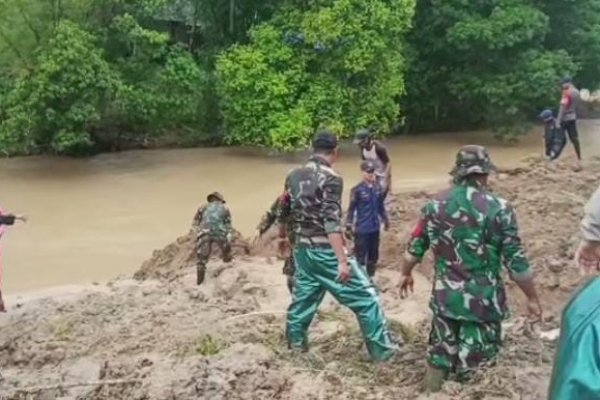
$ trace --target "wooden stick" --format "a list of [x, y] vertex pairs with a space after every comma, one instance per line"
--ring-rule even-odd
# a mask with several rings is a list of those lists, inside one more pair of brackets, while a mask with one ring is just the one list
[[78, 387], [93, 386], [111, 385], [115, 385], [135, 383], [141, 383], [143, 380], [135, 379], [118, 379], [114, 380], [104, 380], [85, 382], [65, 384], [64, 383], [55, 385], [31, 387], [17, 388], [13, 389], [19, 392], [36, 392], [45, 390], [62, 389], [66, 389]]

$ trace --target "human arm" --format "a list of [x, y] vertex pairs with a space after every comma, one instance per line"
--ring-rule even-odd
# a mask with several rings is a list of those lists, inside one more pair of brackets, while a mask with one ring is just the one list
[[414, 281], [412, 276], [412, 272], [415, 266], [421, 262], [430, 245], [430, 240], [427, 231], [427, 227], [430, 205], [428, 204], [421, 210], [421, 214], [411, 233], [409, 242], [405, 253], [402, 260], [402, 266], [400, 286], [400, 291], [401, 297], [405, 297], [409, 291], [413, 292]]
[[276, 222], [278, 214], [280, 198], [279, 200], [279, 196], [272, 204], [270, 208], [263, 216], [257, 228], [260, 237], [261, 237], [265, 232], [269, 230], [272, 225]]
[[385, 146], [379, 142], [375, 142], [376, 153], [378, 157], [384, 166], [385, 167], [384, 171], [384, 175], [386, 179], [386, 186], [387, 187], [383, 188], [385, 192], [389, 192], [391, 188], [391, 162], [387, 150]]
[[5, 215], [0, 215], [0, 225], [12, 225], [18, 220], [25, 222], [27, 222], [27, 218], [25, 215], [17, 214], [3, 214]]
[[575, 260], [582, 273], [586, 275], [595, 271], [599, 270], [600, 254], [600, 186], [589, 200], [584, 209], [584, 216], [580, 224], [580, 227], [582, 239], [575, 254]]
[[346, 223], [346, 230], [349, 231], [353, 231], [353, 224], [357, 206], [357, 192], [358, 188], [354, 187], [351, 191], [350, 196], [349, 207], [347, 212]]
[[343, 180], [340, 176], [332, 174], [327, 174], [323, 180], [321, 190], [323, 194], [323, 200], [321, 204], [321, 215], [323, 219], [324, 227], [330, 243], [338, 261], [338, 279], [343, 283], [347, 282], [350, 277], [350, 271], [348, 266], [346, 253], [344, 245], [343, 233], [341, 217], [341, 200], [343, 189]]
[[518, 231], [518, 225], [515, 211], [510, 205], [506, 204], [501, 208], [496, 217], [496, 226], [498, 227], [501, 237], [501, 253], [504, 264], [509, 272], [511, 277], [517, 284], [528, 300], [528, 309], [530, 313], [541, 318], [541, 307], [535, 286], [532, 271], [524, 251]]
[[556, 119], [556, 124], [557, 128], [563, 121], [564, 115], [566, 111], [570, 106], [572, 101], [572, 97], [569, 91], [563, 91], [560, 102], [558, 115]]
[[387, 230], [389, 229], [389, 221], [386, 208], [385, 207], [383, 194], [381, 192], [378, 199], [378, 213], [380, 218], [384, 225], [384, 229]]
[[206, 205], [202, 205], [197, 211], [193, 219], [192, 226], [193, 228], [197, 228], [199, 226], [202, 219], [203, 214], [206, 208]]

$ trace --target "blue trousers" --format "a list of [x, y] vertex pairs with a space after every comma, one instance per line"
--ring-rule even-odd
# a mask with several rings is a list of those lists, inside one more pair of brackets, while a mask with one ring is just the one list
[[366, 268], [369, 276], [374, 276], [376, 267], [379, 257], [380, 233], [381, 232], [377, 231], [376, 232], [362, 233], [357, 232], [355, 236], [355, 247], [354, 252], [358, 263]]

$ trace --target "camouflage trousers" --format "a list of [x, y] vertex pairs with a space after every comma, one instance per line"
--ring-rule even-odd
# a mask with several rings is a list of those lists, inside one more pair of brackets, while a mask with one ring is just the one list
[[232, 254], [231, 243], [229, 235], [221, 237], [221, 236], [216, 237], [206, 234], [198, 236], [196, 248], [197, 258], [197, 272], [198, 276], [197, 280], [199, 284], [203, 282], [206, 269], [206, 265], [209, 261], [213, 245], [214, 244], [220, 248], [222, 260], [229, 263], [232, 259]]
[[434, 314], [431, 329], [429, 340], [428, 362], [434, 368], [448, 372], [455, 372], [459, 378], [468, 378], [472, 371], [483, 364], [493, 361], [501, 348], [501, 322], [480, 322], [457, 320]]

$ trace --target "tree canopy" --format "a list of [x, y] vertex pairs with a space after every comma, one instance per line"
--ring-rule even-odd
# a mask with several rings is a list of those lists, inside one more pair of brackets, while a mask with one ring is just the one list
[[138, 146], [224, 144], [257, 146], [289, 151], [307, 145], [315, 129], [326, 125], [344, 137], [366, 126], [382, 135], [402, 131], [416, 132], [443, 129], [493, 128], [505, 135], [513, 135], [543, 107], [554, 106], [558, 99], [558, 78], [570, 74], [578, 85], [594, 90], [600, 83], [600, 2], [595, 0], [565, 1], [513, 0], [22, 0], [0, 0], [0, 148], [5, 155], [45, 153], [76, 154]]

